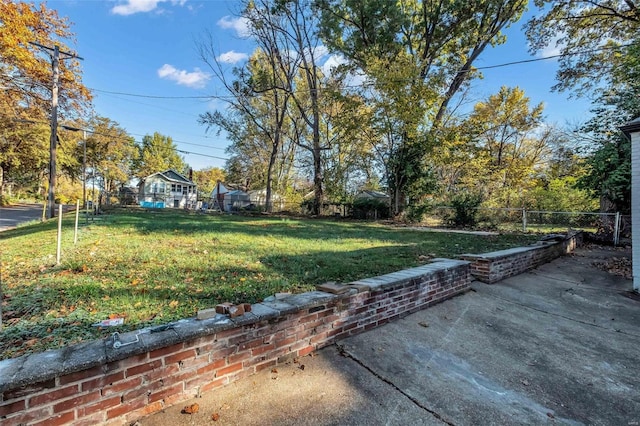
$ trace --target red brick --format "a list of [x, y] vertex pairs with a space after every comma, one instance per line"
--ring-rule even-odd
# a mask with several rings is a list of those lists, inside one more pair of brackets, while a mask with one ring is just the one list
[[95, 391], [90, 393], [75, 397], [71, 399], [58, 403], [53, 406], [54, 413], [60, 413], [85, 404], [98, 400], [101, 396], [99, 391]]
[[114, 394], [119, 394], [132, 389], [139, 387], [142, 383], [142, 377], [138, 376], [133, 378], [118, 382], [112, 385], [106, 386], [102, 389], [102, 395], [106, 396]]
[[258, 364], [255, 365], [255, 371], [258, 372], [264, 369], [275, 366], [277, 364], [276, 361], [277, 360], [271, 360]]
[[224, 375], [229, 374], [242, 369], [243, 364], [240, 362], [221, 368], [216, 371], [216, 377], [219, 377]]
[[46, 393], [29, 398], [28, 402], [30, 408], [39, 405], [47, 404], [48, 403], [71, 396], [78, 393], [78, 384], [76, 384], [71, 386], [46, 392]]
[[182, 383], [177, 383], [169, 387], [156, 392], [149, 395], [149, 403], [161, 400], [168, 396], [177, 394], [183, 392], [184, 388], [184, 384]]
[[213, 378], [213, 376], [209, 375], [203, 376], [197, 375], [190, 379], [185, 381], [185, 389], [187, 390], [196, 389], [203, 385], [204, 384], [209, 383]]
[[144, 407], [147, 403], [147, 397], [141, 397], [132, 401], [120, 405], [111, 409], [107, 410], [107, 419], [112, 419], [120, 416], [137, 409]]
[[126, 402], [134, 400], [142, 396], [147, 396], [156, 390], [161, 389], [164, 385], [164, 380], [158, 380], [153, 382], [136, 388], [130, 391], [123, 394], [121, 398], [123, 402]]
[[229, 347], [224, 349], [218, 350], [210, 354], [212, 359], [216, 359], [225, 358], [232, 354], [236, 353], [238, 347], [234, 346], [233, 347]]
[[152, 359], [169, 355], [179, 352], [183, 349], [184, 346], [183, 343], [179, 343], [174, 345], [158, 349], [153, 351], [149, 353], [149, 358]]
[[30, 423], [41, 420], [47, 419], [52, 416], [51, 406], [47, 406], [34, 410], [23, 411], [19, 414], [15, 416], [12, 416], [3, 420], [2, 424], [15, 425], [21, 425]]
[[23, 396], [31, 395], [37, 392], [41, 391], [45, 389], [51, 389], [56, 387], [56, 382], [55, 378], [49, 380], [37, 383], [26, 385], [19, 388], [14, 389], [6, 391], [2, 394], [4, 401], [7, 401], [11, 399], [15, 399], [19, 398]]
[[[269, 343], [271, 344], [266, 344], [251, 350], [251, 355], [254, 356], [262, 354], [270, 351], [276, 348], [276, 347], [275, 343]], [[231, 364], [232, 360], [230, 356], [229, 361]]]
[[222, 377], [224, 378], [219, 378], [201, 386], [200, 391], [202, 392], [206, 392], [212, 389], [218, 388], [227, 384], [228, 382], [228, 378], [226, 377]]
[[180, 368], [182, 370], [196, 370], [204, 366], [209, 364], [209, 356], [201, 356], [192, 359], [182, 360]]
[[218, 359], [204, 366], [197, 369], [196, 374], [199, 375], [214, 371], [215, 370], [222, 367], [226, 364], [226, 360], [224, 359]]
[[145, 353], [134, 355], [112, 364], [118, 368], [116, 369], [125, 369], [136, 366], [140, 364], [144, 363], [149, 360], [149, 354], [145, 352]]
[[90, 416], [75, 420], [72, 426], [87, 426], [104, 425], [104, 419], [105, 413], [101, 411]]
[[291, 336], [289, 337], [284, 339], [278, 340], [275, 343], [276, 347], [282, 347], [289, 346], [297, 341], [297, 337], [295, 336]]
[[81, 390], [84, 392], [91, 391], [96, 389], [100, 389], [105, 386], [124, 379], [125, 375], [124, 371], [121, 371], [101, 377], [100, 377], [81, 383]]
[[157, 401], [146, 405], [138, 409], [134, 410], [127, 414], [127, 419], [132, 420], [141, 418], [160, 411], [163, 409], [163, 405], [161, 401]]
[[216, 333], [216, 337], [215, 335], [216, 340], [219, 340], [228, 338], [233, 336], [237, 336], [245, 333], [244, 329], [243, 328], [237, 327], [239, 328], [234, 328], [226, 330]]
[[98, 366], [87, 370], [83, 370], [63, 376], [59, 377], [58, 385], [65, 385], [74, 382], [86, 379], [97, 376], [102, 376], [105, 372], [102, 366]]
[[121, 397], [117, 395], [102, 400], [98, 403], [78, 408], [77, 413], [78, 418], [86, 417], [98, 412], [102, 412], [108, 409], [116, 406], [121, 403]]
[[67, 424], [75, 420], [75, 415], [74, 411], [70, 411], [70, 412], [58, 414], [53, 416], [48, 419], [41, 421], [42, 422], [33, 423], [33, 426], [58, 426]]
[[173, 364], [173, 365], [161, 367], [154, 370], [150, 371], [142, 376], [143, 377], [143, 381], [149, 383], [170, 375], [176, 374], [180, 370], [177, 364]]
[[6, 403], [0, 403], [0, 417], [6, 416], [10, 414], [24, 410], [26, 407], [25, 400], [17, 400], [17, 401]]
[[234, 364], [234, 363], [243, 361], [250, 358], [252, 353], [248, 350], [232, 355], [230, 355], [227, 359], [228, 363], [230, 364]]
[[152, 370], [156, 369], [162, 366], [162, 361], [159, 359], [157, 359], [152, 361], [141, 364], [131, 367], [126, 370], [126, 377], [130, 377]]
[[259, 346], [263, 344], [263, 339], [261, 338], [246, 341], [238, 344], [238, 351], [242, 351], [247, 349], [251, 349], [255, 347]]
[[170, 376], [168, 376], [162, 379], [164, 386], [169, 386], [175, 384], [173, 383], [183, 382], [187, 379], [193, 377], [194, 373], [193, 371], [184, 371], [179, 374], [175, 374]]
[[298, 356], [302, 357], [307, 355], [315, 351], [315, 347], [313, 346], [307, 346], [307, 347], [299, 349], [298, 352]]
[[194, 349], [190, 349], [188, 350], [171, 355], [165, 357], [165, 365], [167, 365], [180, 362], [180, 361], [191, 358], [195, 358], [196, 354]]
[[165, 397], [164, 402], [164, 406], [170, 406], [182, 401], [183, 401], [197, 397], [199, 391], [195, 389], [188, 390], [183, 393], [169, 396]]

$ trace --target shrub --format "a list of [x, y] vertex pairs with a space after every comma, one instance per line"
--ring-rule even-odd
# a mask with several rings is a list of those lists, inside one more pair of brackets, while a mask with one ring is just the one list
[[451, 201], [451, 205], [454, 210], [454, 216], [452, 219], [452, 225], [459, 227], [469, 227], [477, 225], [478, 208], [483, 200], [481, 194], [465, 193], [454, 195]]

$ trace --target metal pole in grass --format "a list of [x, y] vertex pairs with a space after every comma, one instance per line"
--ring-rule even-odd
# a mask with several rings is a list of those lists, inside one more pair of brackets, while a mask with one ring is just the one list
[[61, 203], [59, 206], [58, 225], [57, 240], [57, 244], [56, 263], [58, 266], [61, 262], [60, 263], [61, 253], [61, 240], [62, 222], [62, 218], [63, 208]]
[[76, 205], [75, 223], [74, 232], [74, 245], [78, 244], [77, 243], [78, 226], [79, 214], [79, 200], [77, 200]]
[[526, 233], [527, 223], [527, 215], [526, 210], [524, 207], [522, 210], [522, 217], [523, 229], [522, 229], [524, 233]]
[[620, 224], [620, 213], [616, 212], [615, 216], [614, 235], [614, 246], [617, 246], [619, 242]]

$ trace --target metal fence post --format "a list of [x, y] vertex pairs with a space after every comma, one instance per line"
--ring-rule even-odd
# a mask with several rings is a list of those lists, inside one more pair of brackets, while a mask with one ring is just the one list
[[615, 216], [614, 235], [614, 246], [617, 246], [619, 242], [620, 224], [620, 213], [616, 212]]
[[523, 208], [522, 211], [522, 221], [523, 229], [522, 227], [523, 232], [526, 232], [527, 226], [527, 219], [526, 208]]

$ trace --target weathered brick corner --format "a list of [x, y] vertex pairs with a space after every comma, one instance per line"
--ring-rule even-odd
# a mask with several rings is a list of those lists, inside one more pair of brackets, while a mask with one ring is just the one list
[[460, 258], [471, 262], [471, 274], [480, 281], [491, 284], [534, 268], [572, 251], [583, 244], [583, 231], [577, 231], [567, 234], [561, 241], [540, 241], [533, 245], [481, 254], [463, 254]]

